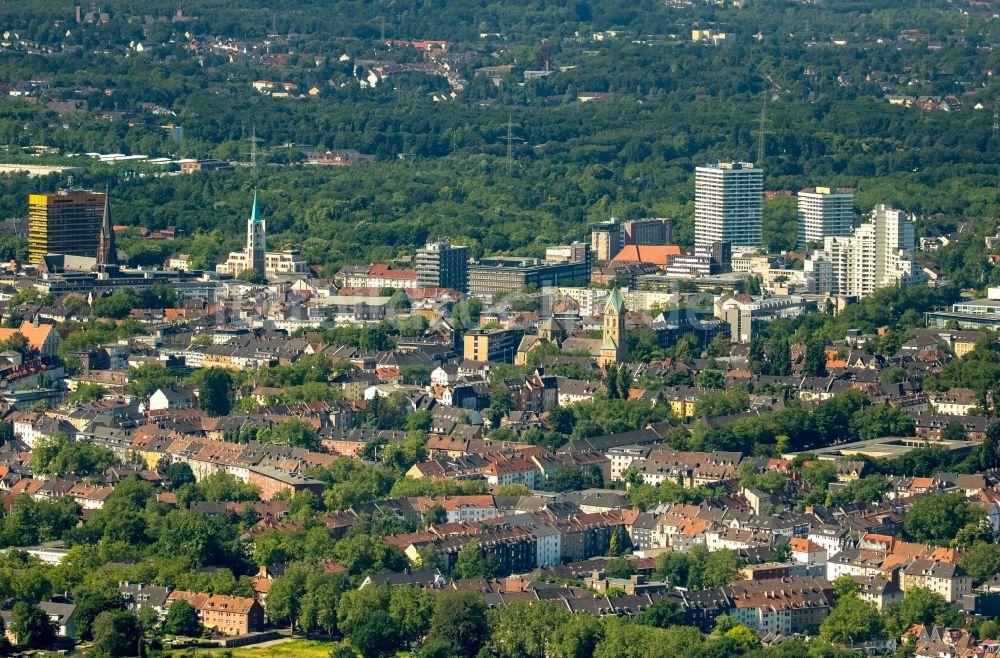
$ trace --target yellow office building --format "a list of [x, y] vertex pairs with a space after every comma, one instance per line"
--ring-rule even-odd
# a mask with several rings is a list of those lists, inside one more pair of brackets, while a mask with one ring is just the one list
[[46, 253], [93, 257], [97, 255], [105, 203], [105, 194], [80, 191], [62, 191], [55, 194], [30, 194], [28, 201], [28, 221], [29, 263], [38, 264]]

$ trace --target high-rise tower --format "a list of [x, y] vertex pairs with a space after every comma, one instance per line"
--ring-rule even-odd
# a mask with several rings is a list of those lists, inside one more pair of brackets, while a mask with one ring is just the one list
[[30, 194], [28, 200], [28, 223], [29, 263], [38, 264], [47, 253], [92, 257], [96, 256], [106, 200], [106, 195], [87, 191], [61, 191], [55, 194]]
[[809, 242], [822, 242], [827, 236], [848, 236], [852, 234], [854, 213], [853, 204], [853, 190], [848, 188], [817, 187], [804, 189], [798, 192], [799, 247], [804, 248]]
[[762, 216], [762, 192], [763, 170], [745, 162], [725, 162], [696, 168], [695, 246], [708, 247], [717, 242], [729, 242], [732, 246], [761, 246]]

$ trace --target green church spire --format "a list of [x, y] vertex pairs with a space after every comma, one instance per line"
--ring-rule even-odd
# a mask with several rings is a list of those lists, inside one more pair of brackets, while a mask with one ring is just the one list
[[255, 189], [254, 194], [251, 217], [251, 221], [254, 223], [258, 223], [262, 221], [260, 208], [257, 193]]

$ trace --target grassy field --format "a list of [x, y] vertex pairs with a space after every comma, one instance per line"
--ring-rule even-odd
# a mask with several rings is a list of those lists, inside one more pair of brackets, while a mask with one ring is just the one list
[[223, 655], [231, 655], [236, 658], [327, 658], [333, 643], [310, 640], [290, 640], [269, 643], [264, 646], [255, 646], [232, 649], [183, 649], [174, 651], [168, 654], [174, 658], [218, 658]]

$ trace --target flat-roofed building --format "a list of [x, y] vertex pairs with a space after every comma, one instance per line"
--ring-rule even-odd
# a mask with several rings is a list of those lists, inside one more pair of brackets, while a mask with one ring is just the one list
[[87, 191], [64, 190], [54, 194], [30, 194], [28, 200], [28, 225], [29, 263], [38, 264], [46, 254], [96, 257], [105, 207], [106, 194]]

